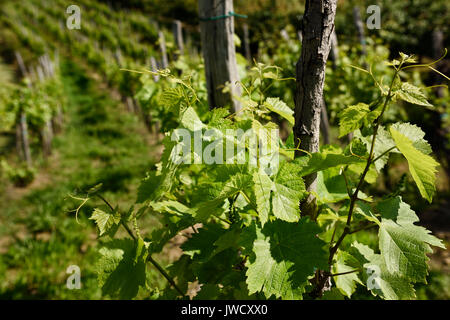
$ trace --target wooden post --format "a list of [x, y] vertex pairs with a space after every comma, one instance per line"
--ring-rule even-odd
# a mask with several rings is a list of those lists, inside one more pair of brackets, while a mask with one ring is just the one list
[[360, 12], [360, 8], [356, 6], [353, 9], [353, 16], [355, 25], [357, 30], [358, 36], [359, 41], [361, 45], [361, 53], [364, 57], [366, 54], [366, 43], [365, 38], [364, 25], [361, 18]]
[[128, 111], [132, 113], [136, 112], [135, 111], [134, 105], [133, 103], [133, 99], [131, 97], [127, 96], [125, 99], [126, 104], [127, 108]]
[[162, 65], [163, 69], [165, 69], [169, 66], [167, 53], [166, 46], [165, 37], [163, 32], [161, 31], [159, 31], [159, 41], [162, 59]]
[[[241, 96], [241, 89], [237, 82], [239, 78], [236, 60], [234, 37], [234, 17], [227, 14], [233, 11], [233, 0], [199, 0], [199, 9], [201, 36], [202, 48], [205, 65], [205, 70], [208, 93], [208, 99], [210, 108], [232, 106], [235, 111], [240, 110], [241, 106], [239, 102], [233, 99], [233, 95]], [[230, 92], [223, 93], [222, 91], [227, 82], [231, 88]], [[221, 16], [228, 16], [224, 18], [216, 18]]]
[[117, 48], [114, 53], [114, 57], [116, 61], [116, 62], [120, 68], [122, 65], [122, 56], [120, 48]]
[[[297, 63], [296, 70], [296, 77], [295, 110], [294, 114], [295, 118], [294, 135], [296, 143], [300, 140], [300, 149], [310, 152], [319, 152], [319, 143], [321, 112], [323, 104], [323, 88], [324, 84], [326, 63], [329, 53], [331, 45], [331, 34], [334, 28], [334, 22], [337, 0], [307, 0], [305, 6], [305, 12], [303, 20], [303, 36], [301, 56]], [[311, 194], [301, 205], [302, 214], [314, 217], [316, 209], [315, 197]], [[305, 184], [308, 191], [314, 191], [316, 188], [316, 182], [317, 174], [312, 174], [305, 177]], [[300, 151], [296, 151], [297, 156], [304, 154]]]
[[[50, 118], [41, 129], [41, 134], [43, 154], [45, 158], [49, 157], [53, 151], [51, 146], [53, 137], [53, 127]], [[50, 71], [48, 66], [48, 62], [43, 56], [38, 59], [41, 64], [36, 67], [38, 78], [41, 82], [45, 80], [45, 75], [49, 76], [51, 72]]]
[[[16, 138], [20, 138], [20, 141], [21, 142], [16, 141], [16, 145], [20, 143], [22, 151], [19, 156], [23, 155], [23, 158], [26, 162], [30, 168], [32, 164], [31, 155], [29, 144], [27, 121], [25, 110], [21, 107], [19, 114], [19, 120], [17, 126], [16, 132], [20, 130], [20, 134], [16, 134]], [[17, 50], [15, 54], [20, 69], [23, 76], [27, 78], [27, 70], [21, 55]], [[31, 84], [28, 80], [27, 85], [31, 90]]]
[[[173, 34], [175, 41], [177, 47], [179, 52], [179, 55], [184, 55], [184, 43], [183, 39], [182, 26], [181, 21], [177, 20], [176, 19], [173, 23]], [[178, 57], [178, 55], [175, 55], [175, 61]]]
[[16, 126], [16, 148], [17, 154], [20, 160], [24, 160], [25, 158], [23, 145], [22, 147], [22, 133], [20, 124], [19, 122]]
[[22, 145], [23, 149], [23, 153], [25, 158], [25, 161], [30, 168], [32, 164], [31, 155], [29, 144], [29, 140], [27, 122], [27, 118], [25, 112], [22, 110], [20, 113], [20, 122], [21, 140]]
[[63, 111], [61, 106], [60, 103], [58, 103], [55, 117], [52, 120], [52, 126], [54, 130], [55, 133], [60, 133], [62, 130], [63, 129], [64, 117]]
[[19, 68], [21, 72], [23, 77], [25, 77], [29, 74], [28, 73], [25, 66], [23, 59], [21, 55], [18, 51], [15, 51], [15, 56], [19, 66]]
[[[152, 55], [150, 58], [150, 66], [152, 71], [155, 72], [158, 70], [158, 66], [156, 60]], [[158, 75], [154, 75], [153, 77], [155, 82], [158, 82], [160, 78], [160, 76]]]
[[42, 67], [39, 64], [36, 68], [37, 73], [39, 81], [43, 82], [41, 81], [43, 81], [45, 76], [44, 77], [44, 72]]
[[250, 41], [248, 25], [245, 22], [243, 25], [243, 36], [244, 46], [245, 56], [250, 66], [252, 65], [252, 59], [250, 45]]
[[286, 29], [282, 29], [280, 32], [280, 36], [287, 42], [290, 40], [288, 32], [287, 33]]

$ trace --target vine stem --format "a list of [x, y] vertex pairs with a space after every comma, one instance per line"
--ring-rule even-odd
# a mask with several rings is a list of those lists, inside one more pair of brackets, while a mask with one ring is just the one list
[[[184, 296], [184, 294], [182, 290], [178, 287], [173, 279], [164, 269], [159, 263], [152, 258], [150, 252], [147, 257], [147, 261], [148, 261], [164, 276], [171, 286], [173, 286], [178, 293], [182, 296]], [[127, 224], [123, 221], [120, 222], [132, 239], [136, 241], [136, 237], [131, 230]]]
[[378, 160], [380, 159], [385, 155], [397, 147], [395, 146], [393, 146], [382, 153], [371, 162], [374, 163]]
[[343, 275], [349, 274], [361, 271], [360, 269], [354, 269], [356, 270], [352, 270], [350, 271], [344, 272], [333, 274], [329, 274], [330, 277], [333, 277]]
[[350, 199], [351, 200], [346, 225], [343, 232], [337, 241], [335, 245], [330, 248], [330, 252], [328, 264], [331, 266], [333, 261], [334, 256], [342, 242], [347, 235], [351, 233], [350, 226], [355, 205], [358, 198], [358, 194], [364, 182], [366, 176], [374, 159], [374, 152], [376, 139], [382, 117], [386, 109], [388, 104], [392, 97], [392, 91], [395, 80], [401, 67], [401, 65], [397, 68], [395, 68], [395, 72], [388, 91], [382, 110], [376, 121], [369, 154], [365, 168], [360, 177], [360, 179], [356, 188]]
[[[182, 296], [184, 296], [184, 294], [182, 290], [178, 287], [173, 279], [164, 269], [159, 263], [152, 258], [150, 252], [147, 257], [147, 261], [148, 261], [164, 276], [171, 286], [173, 286], [178, 293]], [[137, 240], [136, 236], [134, 235], [132, 231], [126, 223], [122, 220], [121, 219], [121, 224], [127, 232], [131, 238], [135, 241]], [[105, 202], [111, 210], [112, 211], [114, 211], [114, 209], [110, 203], [103, 197], [99, 194], [96, 194], [99, 198]]]
[[184, 294], [182, 290], [178, 287], [174, 281], [167, 273], [163, 268], [163, 267], [158, 264], [151, 256], [151, 254], [149, 254], [147, 258], [148, 261], [154, 265], [154, 266], [166, 279], [176, 290], [181, 296], [184, 296]]

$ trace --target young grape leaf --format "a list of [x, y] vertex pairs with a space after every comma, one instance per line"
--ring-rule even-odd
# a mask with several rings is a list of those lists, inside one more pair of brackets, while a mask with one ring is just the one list
[[[414, 147], [418, 150], [425, 154], [430, 154], [432, 151], [431, 147], [428, 142], [424, 138], [425, 134], [422, 129], [415, 125], [408, 123], [394, 123], [391, 127], [411, 140]], [[392, 143], [395, 147], [395, 145], [391, 138]]]
[[420, 88], [413, 85], [407, 82], [403, 82], [400, 89], [394, 92], [395, 97], [410, 103], [413, 104], [424, 106], [432, 107], [433, 105], [428, 102], [425, 94]]
[[121, 216], [119, 212], [109, 213], [107, 213], [97, 208], [95, 208], [90, 218], [88, 219], [93, 220], [94, 220], [99, 230], [99, 235], [101, 236], [106, 233], [113, 230], [113, 229], [117, 229], [116, 227], [120, 224], [121, 218]]
[[289, 106], [278, 98], [267, 98], [264, 104], [264, 106], [273, 112], [277, 113], [278, 114], [287, 120], [293, 125], [294, 125], [295, 120], [293, 116], [294, 112]]
[[373, 122], [379, 115], [381, 111], [377, 110], [371, 111], [368, 104], [362, 103], [358, 103], [357, 105], [353, 105], [348, 107], [340, 112], [339, 117], [339, 137], [343, 137], [345, 135], [357, 129], [358, 129], [366, 123], [369, 124]]
[[390, 131], [392, 136], [398, 148], [408, 161], [410, 172], [422, 196], [427, 199], [431, 203], [435, 190], [435, 174], [437, 171], [436, 167], [439, 165], [432, 157], [423, 153], [414, 147], [413, 142], [407, 137], [392, 127], [391, 126]]

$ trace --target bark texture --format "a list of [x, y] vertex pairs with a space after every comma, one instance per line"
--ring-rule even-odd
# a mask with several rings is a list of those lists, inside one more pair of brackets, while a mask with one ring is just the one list
[[[211, 108], [230, 106], [237, 112], [240, 108], [240, 103], [233, 98], [233, 95], [240, 95], [241, 91], [240, 85], [236, 84], [239, 78], [236, 60], [234, 37], [234, 16], [227, 16], [229, 12], [233, 11], [233, 0], [199, 0], [199, 10], [202, 48], [205, 65], [205, 70], [208, 93], [208, 101]], [[231, 86], [231, 92], [222, 92], [224, 86], [228, 81]]]
[[[301, 56], [296, 66], [297, 86], [295, 97], [295, 117], [294, 134], [296, 141], [300, 140], [300, 149], [310, 152], [315, 152], [319, 151], [319, 143], [321, 112], [323, 101], [323, 88], [324, 84], [326, 63], [330, 51], [331, 43], [331, 38], [334, 28], [334, 22], [337, 0], [306, 0], [305, 13], [303, 19], [303, 35]], [[311, 215], [314, 210], [315, 204], [314, 198], [312, 195], [301, 205], [303, 214]], [[316, 187], [316, 173], [305, 177], [305, 184], [308, 191], [313, 191]], [[303, 155], [303, 151], [297, 151], [297, 155]]]

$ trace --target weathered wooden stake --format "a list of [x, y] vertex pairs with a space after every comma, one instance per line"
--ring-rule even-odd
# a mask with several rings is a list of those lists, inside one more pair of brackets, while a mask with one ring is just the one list
[[[184, 44], [183, 37], [182, 26], [181, 21], [177, 20], [176, 19], [173, 23], [173, 34], [177, 48], [178, 48], [179, 54], [180, 55], [184, 55]], [[178, 57], [178, 55], [175, 55], [175, 59], [179, 58]]]
[[29, 144], [29, 140], [27, 123], [27, 119], [26, 115], [24, 111], [21, 111], [20, 116], [20, 121], [21, 141], [23, 149], [23, 154], [26, 162], [29, 167], [33, 166], [32, 165], [31, 154]]
[[23, 59], [21, 55], [18, 51], [15, 51], [15, 56], [19, 66], [19, 68], [21, 72], [23, 77], [25, 77], [29, 74], [28, 73], [25, 66]]
[[[19, 154], [19, 156], [23, 156], [23, 161], [24, 159], [30, 168], [32, 164], [31, 154], [29, 144], [28, 130], [27, 123], [27, 119], [25, 111], [21, 108], [19, 115], [19, 120], [17, 124], [16, 132], [20, 130], [20, 134], [16, 134], [16, 138], [20, 138], [20, 142], [16, 141], [16, 146], [20, 143], [22, 151]], [[22, 57], [20, 53], [16, 51], [15, 54], [20, 70], [24, 78], [28, 76], [26, 68]], [[31, 84], [28, 80], [27, 84], [28, 88], [31, 88]]]
[[[158, 70], [158, 66], [156, 60], [152, 55], [150, 58], [150, 66], [152, 71], [155, 72]], [[160, 78], [160, 76], [158, 75], [154, 75], [153, 77], [155, 82], [158, 82]]]
[[251, 64], [252, 66], [252, 59], [250, 45], [250, 41], [248, 25], [245, 22], [243, 25], [243, 38], [244, 46], [245, 56], [250, 66]]
[[[337, 0], [307, 0], [305, 6], [305, 13], [303, 19], [303, 36], [301, 56], [297, 63], [296, 69], [297, 81], [297, 87], [295, 97], [295, 117], [294, 134], [296, 142], [300, 140], [300, 149], [310, 152], [319, 152], [319, 143], [321, 112], [323, 105], [323, 90], [325, 75], [326, 62], [329, 54], [331, 43], [331, 34], [334, 28], [334, 21]], [[315, 197], [311, 194], [301, 205], [302, 214], [314, 217], [316, 209]], [[305, 177], [305, 184], [308, 191], [315, 191], [317, 174], [312, 174]], [[305, 154], [301, 151], [296, 151], [297, 156]]]
[[162, 59], [162, 65], [163, 69], [164, 69], [168, 68], [169, 64], [168, 59], [166, 47], [165, 37], [163, 32], [161, 31], [159, 31], [159, 41]]
[[363, 21], [362, 21], [360, 13], [360, 8], [356, 6], [353, 9], [353, 16], [355, 25], [357, 30], [358, 36], [359, 41], [361, 45], [361, 53], [364, 57], [366, 54], [366, 45], [364, 27]]
[[[228, 16], [229, 12], [233, 12], [233, 0], [199, 0], [199, 10], [202, 48], [205, 65], [205, 70], [208, 93], [208, 101], [211, 108], [230, 106], [236, 111], [240, 110], [241, 106], [237, 100], [233, 99], [233, 95], [241, 96], [241, 88], [238, 83], [239, 78], [236, 60], [234, 37], [234, 16]], [[231, 84], [229, 92], [223, 92], [223, 88], [227, 83]], [[216, 17], [227, 16], [223, 18]]]

